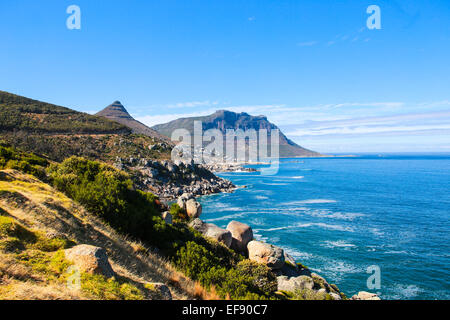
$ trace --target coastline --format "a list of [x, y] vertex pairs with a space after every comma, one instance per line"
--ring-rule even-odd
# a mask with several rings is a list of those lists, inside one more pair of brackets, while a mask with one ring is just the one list
[[[304, 290], [305, 288], [315, 294], [325, 294], [330, 296], [332, 300], [382, 300], [377, 294], [364, 291], [354, 290], [358, 293], [348, 298], [335, 284], [329, 284], [324, 277], [312, 271], [307, 267], [305, 267], [302, 261], [298, 261], [288, 254], [283, 245], [277, 246], [265, 241], [256, 241], [258, 246], [263, 246], [267, 245], [268, 250], [281, 250], [283, 258], [284, 264], [280, 269], [271, 269], [277, 275], [278, 291], [283, 292], [293, 292], [299, 290]], [[189, 225], [206, 236], [210, 236], [214, 233], [209, 232], [208, 228], [212, 228], [218, 230], [222, 229], [214, 224], [202, 222], [198, 217]], [[207, 197], [231, 192], [221, 192], [197, 197], [196, 199], [201, 199]], [[250, 247], [244, 257], [252, 260]], [[245, 185], [237, 186], [232, 192], [239, 189], [248, 188]], [[222, 172], [230, 174], [244, 172], [236, 170], [237, 171], [228, 171]], [[242, 224], [241, 222], [232, 220], [229, 224], [226, 230], [229, 229], [230, 224], [237, 223]], [[246, 225], [251, 229], [252, 225]], [[220, 237], [215, 239], [221, 241]], [[213, 172], [216, 174], [221, 172]], [[275, 254], [272, 251], [271, 255]], [[210, 227], [205, 227], [207, 225]]]

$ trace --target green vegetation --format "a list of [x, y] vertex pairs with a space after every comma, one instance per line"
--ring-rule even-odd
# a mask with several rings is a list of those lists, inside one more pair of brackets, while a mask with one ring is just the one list
[[[0, 277], [5, 276], [21, 277], [28, 282], [24, 285], [32, 287], [33, 282], [45, 280], [46, 285], [57, 284], [65, 284], [71, 275], [70, 270], [71, 263], [65, 259], [64, 249], [75, 245], [74, 242], [59, 238], [48, 238], [39, 232], [32, 231], [19, 224], [12, 218], [0, 214], [0, 260], [6, 260], [15, 265], [14, 270], [22, 270], [20, 275], [0, 266]], [[81, 273], [81, 290], [84, 295], [92, 299], [125, 300], [141, 300], [145, 298], [149, 290], [140, 290], [129, 280], [121, 277], [108, 279], [101, 275]], [[7, 283], [12, 283], [8, 286], [0, 286], [0, 299], [5, 295], [10, 294], [14, 289], [14, 282], [11, 278]]]
[[0, 169], [13, 169], [21, 171], [35, 176], [41, 179], [45, 177], [45, 167], [47, 167], [49, 163], [48, 161], [33, 154], [30, 154], [18, 151], [14, 148], [4, 143], [0, 143]]
[[333, 300], [331, 296], [326, 292], [320, 292], [308, 289], [298, 289], [293, 293], [288, 293], [284, 292], [290, 300]]
[[132, 284], [121, 279], [117, 280], [113, 278], [107, 279], [101, 275], [94, 275], [83, 273], [81, 276], [81, 287], [83, 291], [91, 297], [103, 300], [142, 300], [146, 298], [142, 291]]
[[160, 146], [149, 149], [149, 145], [158, 145], [161, 140], [143, 135], [133, 134], [131, 129], [123, 125], [105, 118], [79, 112], [66, 108], [42, 102], [0, 91], [0, 139], [24, 151], [42, 155], [52, 160], [60, 162], [71, 156], [76, 155], [112, 163], [119, 157], [127, 159], [131, 157], [137, 158], [170, 159], [171, 148]]
[[32, 232], [14, 221], [12, 218], [5, 216], [0, 216], [0, 249], [1, 249], [7, 252], [19, 252], [26, 249], [32, 249], [44, 252], [50, 252], [68, 248], [74, 244], [73, 242], [66, 239], [58, 238], [49, 239], [44, 235], [38, 232]]
[[201, 245], [194, 242], [189, 242], [177, 252], [175, 263], [185, 274], [193, 279], [199, 280], [201, 284], [207, 288], [214, 287], [217, 293], [223, 298], [228, 297], [232, 299], [256, 299], [269, 298], [275, 293], [277, 286], [276, 277], [268, 267], [248, 260], [243, 260], [237, 263], [232, 263], [229, 267], [220, 263], [220, 259], [215, 252], [211, 252]]
[[187, 214], [177, 203], [173, 203], [170, 207], [170, 212], [175, 222], [185, 222], [189, 220], [189, 218]]
[[0, 91], [0, 131], [10, 130], [45, 133], [47, 132], [56, 133], [116, 133], [131, 132], [128, 128], [115, 122], [102, 118], [79, 112], [66, 108], [34, 100]]
[[[151, 230], [164, 223], [159, 214], [158, 207], [155, 202], [156, 198], [153, 194], [140, 191], [135, 189], [129, 176], [125, 173], [105, 164], [76, 157], [72, 157], [59, 164], [52, 165], [49, 169], [50, 176], [56, 189], [62, 192], [85, 207], [88, 211], [102, 218], [119, 231], [141, 238], [148, 238], [152, 236]], [[158, 242], [155, 238], [153, 242]]]
[[[89, 211], [99, 216], [116, 229], [135, 238], [157, 247], [168, 257], [172, 260], [176, 267], [194, 280], [198, 280], [206, 288], [214, 288], [223, 299], [228, 296], [234, 299], [255, 299], [272, 297], [276, 288], [276, 278], [269, 269], [263, 266], [251, 265], [242, 262], [242, 257], [218, 242], [205, 239], [201, 234], [189, 228], [182, 222], [177, 222], [173, 225], [167, 225], [162, 219], [155, 200], [156, 196], [135, 189], [129, 176], [125, 173], [105, 164], [76, 157], [72, 157], [59, 164], [52, 165], [49, 169], [49, 174], [54, 186], [68, 196], [81, 204]], [[172, 206], [171, 210], [178, 219], [182, 214], [182, 210], [176, 206]]]

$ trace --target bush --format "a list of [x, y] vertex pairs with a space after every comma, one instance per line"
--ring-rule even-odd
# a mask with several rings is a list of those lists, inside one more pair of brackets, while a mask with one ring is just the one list
[[270, 268], [265, 265], [257, 263], [253, 261], [249, 260], [244, 260], [238, 263], [237, 268], [238, 273], [248, 280], [255, 291], [258, 291], [262, 294], [269, 294], [277, 292], [277, 278], [273, 273]]
[[[230, 265], [224, 265], [223, 261], [218, 253], [194, 242], [188, 242], [185, 247], [181, 248], [177, 253], [175, 263], [181, 271], [192, 279], [200, 281], [201, 284], [207, 288], [214, 288], [221, 298], [242, 299], [255, 299], [268, 298], [276, 291], [277, 285], [276, 278], [268, 267], [246, 260]], [[228, 264], [230, 261], [237, 262], [233, 258], [228, 257]]]
[[49, 165], [48, 161], [35, 155], [21, 152], [10, 146], [4, 143], [0, 143], [0, 169], [12, 169], [21, 171], [25, 173], [33, 175], [41, 179], [45, 178], [46, 174], [44, 169]]
[[164, 223], [159, 215], [158, 208], [155, 202], [157, 198], [152, 194], [133, 189], [133, 184], [129, 176], [125, 173], [105, 164], [76, 157], [71, 157], [60, 164], [50, 166], [49, 173], [55, 187], [82, 205], [90, 212], [102, 218], [118, 230], [135, 236], [148, 238], [151, 234], [151, 230]]
[[[201, 234], [190, 228], [178, 219], [174, 225], [167, 225], [160, 216], [154, 195], [135, 190], [132, 182], [127, 174], [107, 165], [77, 157], [72, 157], [57, 165], [52, 165], [49, 169], [49, 174], [56, 188], [81, 204], [89, 211], [99, 216], [116, 229], [151, 245], [158, 247], [176, 266], [180, 270], [189, 277], [198, 281], [207, 288], [215, 287], [219, 295], [223, 298], [230, 297], [234, 299], [256, 299], [270, 297], [274, 291], [274, 276], [268, 268], [247, 262], [241, 262], [242, 257], [216, 241], [206, 239]], [[178, 218], [182, 218], [182, 210], [178, 205], [174, 205], [170, 208], [173, 215]]]
[[170, 212], [174, 220], [180, 222], [184, 222], [189, 220], [189, 218], [185, 210], [182, 209], [177, 203], [173, 203], [170, 208]]

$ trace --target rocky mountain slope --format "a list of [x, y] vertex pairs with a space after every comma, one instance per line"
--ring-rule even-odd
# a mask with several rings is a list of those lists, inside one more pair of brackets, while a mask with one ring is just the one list
[[[163, 140], [142, 135], [133, 134], [131, 129], [120, 123], [55, 105], [0, 91], [0, 139], [24, 150], [36, 153], [56, 161], [60, 161], [73, 155], [83, 156], [93, 159], [97, 159], [112, 163], [118, 157], [145, 157], [155, 159], [169, 159], [172, 147]], [[150, 150], [149, 146], [154, 146]]]
[[[268, 121], [267, 117], [263, 116], [253, 116], [246, 113], [237, 113], [224, 110], [220, 110], [208, 116], [184, 118], [179, 119], [163, 124], [161, 124], [151, 127], [155, 130], [166, 136], [170, 137], [174, 130], [183, 128], [188, 130], [192, 136], [194, 129], [194, 121], [201, 121], [203, 125], [203, 130], [205, 131], [209, 129], [219, 129], [224, 135], [227, 129], [242, 129], [244, 130], [253, 129], [257, 131], [261, 129], [266, 129], [269, 133], [273, 130], [278, 128], [277, 126]], [[286, 158], [289, 157], [303, 157], [320, 156], [319, 153], [303, 148], [288, 138], [280, 131], [279, 143], [280, 145], [280, 157]]]
[[122, 124], [131, 129], [132, 129], [133, 133], [141, 134], [164, 141], [167, 143], [172, 145], [171, 140], [167, 137], [150, 128], [138, 121], [133, 118], [119, 101], [115, 101], [115, 102], [108, 106], [104, 109], [96, 114], [97, 116], [109, 119], [118, 123]]
[[24, 151], [32, 152], [53, 161], [62, 161], [67, 158], [75, 155], [106, 162], [132, 174], [134, 180], [143, 190], [152, 192], [163, 199], [172, 200], [182, 193], [187, 192], [200, 195], [224, 191], [232, 191], [234, 187], [231, 183], [214, 175], [208, 170], [197, 165], [185, 164], [187, 165], [175, 164], [170, 160], [173, 144], [165, 137], [133, 119], [119, 102], [114, 103], [99, 113], [102, 116], [95, 116], [47, 103], [0, 91], [0, 142], [3, 141]]

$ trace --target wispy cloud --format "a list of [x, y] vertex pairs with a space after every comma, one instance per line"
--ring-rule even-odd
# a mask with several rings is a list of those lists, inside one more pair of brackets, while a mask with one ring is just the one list
[[386, 133], [402, 133], [404, 134], [419, 133], [423, 134], [429, 131], [434, 132], [450, 131], [450, 111], [442, 112], [419, 113], [413, 114], [403, 114], [388, 116], [360, 118], [332, 121], [312, 121], [304, 125], [300, 128], [290, 131], [286, 134], [295, 137], [322, 136], [339, 135], [385, 134]]
[[[450, 101], [448, 100], [412, 104], [398, 101], [360, 102], [344, 102], [329, 104], [298, 106], [291, 106], [284, 104], [265, 104], [249, 105], [213, 104], [206, 100], [202, 101], [173, 104], [174, 108], [157, 108], [162, 114], [154, 114], [155, 108], [146, 110], [153, 110], [151, 115], [134, 116], [140, 121], [150, 126], [167, 122], [181, 118], [210, 115], [219, 109], [224, 109], [236, 112], [244, 112], [254, 115], [264, 115], [283, 130], [289, 138], [304, 146], [321, 151], [334, 150], [339, 149], [334, 145], [341, 145], [343, 151], [350, 150], [349, 146], [355, 147], [354, 141], [358, 141], [365, 137], [372, 148], [382, 149], [382, 143], [393, 144], [395, 137], [404, 137], [396, 142], [400, 145], [407, 146], [411, 150], [415, 150], [413, 140], [421, 139], [423, 148], [426, 149], [426, 137], [433, 142], [436, 150], [440, 150], [439, 145], [448, 145], [450, 134]], [[390, 136], [394, 140], [387, 140]], [[352, 144], [346, 145], [351, 140]]]

